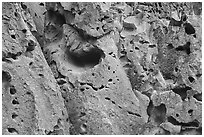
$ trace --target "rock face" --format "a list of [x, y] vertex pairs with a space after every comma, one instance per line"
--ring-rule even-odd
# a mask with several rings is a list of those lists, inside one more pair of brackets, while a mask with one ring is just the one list
[[[69, 124], [66, 120], [68, 117], [64, 102], [60, 90], [60, 88], [55, 79], [52, 72], [45, 59], [43, 53], [39, 44], [34, 36], [33, 36], [31, 31], [35, 28], [33, 21], [29, 19], [29, 15], [23, 9], [21, 3], [3, 3], [3, 17], [2, 26], [3, 30], [2, 35], [3, 47], [2, 55], [3, 53], [2, 62], [2, 87], [3, 91], [2, 102], [2, 122], [3, 134], [69, 134]], [[33, 28], [28, 28], [31, 26]], [[29, 26], [29, 22], [31, 25]]]
[[87, 135], [130, 135], [181, 134], [202, 134], [202, 67], [201, 62], [202, 24], [201, 19], [202, 3], [145, 3], [122, 2], [117, 3], [111, 2], [82, 3], [70, 2], [66, 3], [62, 2], [42, 3], [37, 2], [27, 3], [2, 3], [2, 134], [55, 135]]

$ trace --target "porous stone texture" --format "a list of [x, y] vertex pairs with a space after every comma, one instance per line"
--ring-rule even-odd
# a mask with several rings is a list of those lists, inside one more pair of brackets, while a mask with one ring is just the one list
[[36, 31], [35, 25], [29, 13], [23, 7], [20, 3], [3, 3], [3, 12], [2, 29], [3, 27], [2, 36], [2, 55], [2, 104], [2, 130], [3, 134], [70, 134], [68, 129], [70, 125], [66, 120], [68, 117], [67, 110], [66, 112], [64, 101], [61, 94], [59, 85], [54, 77], [52, 72], [45, 59], [43, 53], [39, 44], [36, 39], [32, 34], [32, 31]]
[[16, 3], [2, 3], [2, 102], [2, 134], [56, 135], [131, 135], [202, 134], [202, 67], [201, 63], [202, 27], [202, 3], [197, 2], [189, 3], [181, 2], [181, 3], [115, 2], [20, 2]]

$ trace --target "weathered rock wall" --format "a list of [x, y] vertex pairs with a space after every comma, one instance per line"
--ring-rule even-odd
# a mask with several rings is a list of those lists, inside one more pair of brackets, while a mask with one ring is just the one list
[[69, 134], [69, 124], [66, 120], [68, 116], [62, 96], [60, 90], [60, 88], [55, 79], [52, 72], [45, 59], [42, 51], [37, 39], [33, 36], [32, 31], [36, 31], [35, 25], [30, 15], [23, 7], [20, 3], [3, 3], [3, 15], [2, 26], [3, 30], [2, 35], [2, 46], [2, 55], [2, 95], [2, 128], [3, 134], [50, 134], [54, 133], [59, 134]]
[[118, 3], [84, 3], [65, 2], [43, 3], [33, 2], [35, 3], [3, 3], [2, 28], [2, 90], [3, 94], [2, 107], [3, 114], [2, 127], [3, 134], [83, 134], [106, 134], [110, 135], [133, 134], [202, 134], [202, 70], [201, 66], [202, 22], [202, 8], [201, 3], [134, 3], [130, 2]]

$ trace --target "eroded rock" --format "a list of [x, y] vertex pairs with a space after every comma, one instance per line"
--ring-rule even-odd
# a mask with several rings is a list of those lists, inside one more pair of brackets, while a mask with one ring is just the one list
[[[3, 7], [7, 7], [15, 13], [16, 12], [17, 16], [13, 15], [7, 20], [3, 20], [3, 27], [5, 31], [3, 31], [3, 52], [6, 54], [3, 56], [2, 69], [3, 82], [2, 89], [3, 103], [2, 130], [3, 134], [49, 134], [60, 131], [58, 134], [69, 134], [68, 128], [70, 124], [65, 121], [68, 116], [64, 106], [64, 102], [60, 93], [59, 88], [45, 59], [42, 52], [39, 44], [35, 38], [30, 31], [28, 24], [25, 19], [31, 20], [32, 23], [32, 18], [27, 18], [23, 16], [25, 11], [21, 8], [20, 3], [3, 3]], [[11, 29], [17, 33], [11, 35], [8, 30], [10, 24], [16, 26]], [[24, 28], [27, 30], [25, 35], [20, 28]], [[9, 38], [12, 35], [16, 36], [14, 40]], [[58, 129], [55, 129], [55, 125], [59, 127]], [[3, 15], [7, 14], [3, 10]], [[35, 23], [31, 25], [35, 27]]]
[[202, 3], [197, 2], [187, 3], [183, 2], [179, 3], [142, 2], [35, 2], [19, 3], [3, 3], [2, 16], [2, 97], [3, 117], [2, 122], [3, 134], [31, 134], [62, 135], [66, 134], [89, 135], [101, 135], [143, 134], [148, 135], [185, 134], [202, 134], [202, 65], [201, 61], [202, 25]]

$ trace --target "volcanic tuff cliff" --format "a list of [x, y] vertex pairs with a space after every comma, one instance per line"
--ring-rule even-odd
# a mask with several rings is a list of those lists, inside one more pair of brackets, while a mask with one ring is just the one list
[[202, 3], [170, 3], [124, 2], [66, 3], [62, 2], [44, 3], [34, 2], [30, 3], [2, 3], [2, 127], [3, 134], [41, 134], [52, 135], [75, 134], [89, 135], [94, 134], [118, 134], [202, 134], [202, 70], [201, 66], [202, 24]]

